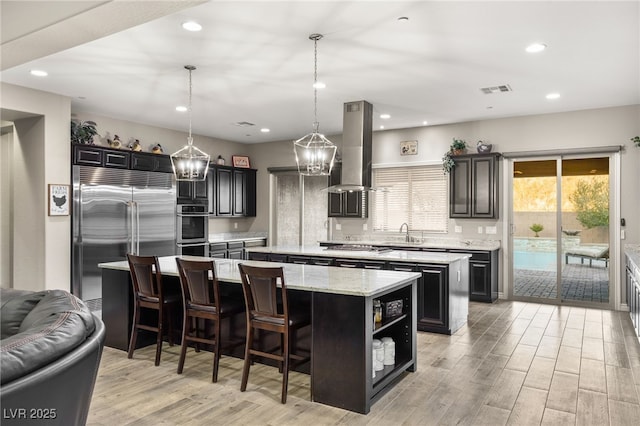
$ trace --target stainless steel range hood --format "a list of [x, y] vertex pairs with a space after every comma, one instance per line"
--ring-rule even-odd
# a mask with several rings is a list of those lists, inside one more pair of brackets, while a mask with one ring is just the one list
[[373, 106], [366, 101], [344, 103], [343, 120], [343, 129], [341, 153], [341, 183], [328, 188], [329, 192], [338, 193], [352, 191], [371, 191], [372, 134]]

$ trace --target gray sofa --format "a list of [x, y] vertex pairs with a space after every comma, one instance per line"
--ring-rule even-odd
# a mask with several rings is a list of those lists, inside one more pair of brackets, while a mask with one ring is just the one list
[[2, 410], [2, 424], [37, 424], [82, 425], [86, 423], [89, 407], [104, 343], [105, 333], [104, 325], [98, 317], [92, 314], [83, 302], [66, 291], [58, 290], [34, 292], [0, 289], [0, 395]]

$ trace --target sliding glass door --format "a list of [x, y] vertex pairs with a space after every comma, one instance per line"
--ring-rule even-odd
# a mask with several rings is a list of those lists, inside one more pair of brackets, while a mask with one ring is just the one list
[[512, 161], [510, 169], [511, 207], [510, 216], [511, 278], [510, 297], [517, 300], [580, 304], [586, 306], [601, 306], [610, 304], [609, 239], [609, 207], [610, 203], [609, 186], [609, 157], [572, 158], [563, 156], [547, 158], [530, 158]]

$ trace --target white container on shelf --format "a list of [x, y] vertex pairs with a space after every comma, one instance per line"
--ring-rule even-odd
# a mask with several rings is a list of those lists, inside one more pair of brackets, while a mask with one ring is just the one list
[[377, 351], [374, 347], [372, 350], [372, 378], [375, 378], [376, 376], [376, 371], [375, 367], [376, 361]]
[[373, 339], [373, 352], [375, 352], [375, 357], [373, 358], [374, 368], [375, 371], [380, 371], [384, 369], [384, 347], [382, 341], [378, 339]]
[[381, 341], [383, 345], [383, 354], [384, 352], [383, 361], [383, 365], [395, 365], [395, 343], [391, 337], [382, 337]]

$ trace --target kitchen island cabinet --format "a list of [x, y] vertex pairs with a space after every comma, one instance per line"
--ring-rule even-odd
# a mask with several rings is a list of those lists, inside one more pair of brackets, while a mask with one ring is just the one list
[[436, 253], [416, 251], [399, 251], [393, 250], [376, 252], [366, 251], [346, 251], [334, 250], [318, 247], [282, 247], [275, 246], [248, 249], [248, 258], [254, 260], [285, 262], [311, 265], [312, 259], [326, 259], [326, 263], [345, 268], [379, 270], [389, 270], [420, 273], [417, 292], [417, 330], [451, 335], [466, 323], [468, 314], [469, 290], [469, 253]]
[[[416, 349], [417, 281], [420, 277], [418, 273], [381, 270], [363, 270], [287, 263], [282, 265], [291, 300], [311, 300], [311, 396], [314, 401], [365, 414], [369, 412], [373, 403], [405, 374], [416, 370]], [[127, 342], [132, 316], [132, 295], [128, 262], [101, 263], [103, 283], [103, 312], [108, 313], [103, 318], [107, 331], [106, 346], [112, 346], [112, 338], [118, 337], [121, 342]], [[273, 263], [224, 259], [215, 259], [216, 273], [222, 287], [240, 289], [239, 262], [250, 265], [272, 267]], [[391, 337], [395, 343], [395, 364], [373, 374], [372, 350], [374, 338]], [[376, 325], [373, 314], [374, 300], [389, 301], [402, 301], [402, 312]], [[159, 259], [164, 281], [176, 283], [178, 274], [174, 255]], [[193, 260], [205, 258], [184, 257]]]

